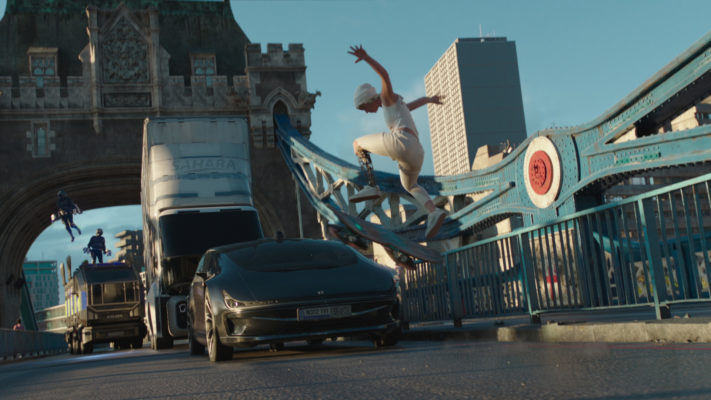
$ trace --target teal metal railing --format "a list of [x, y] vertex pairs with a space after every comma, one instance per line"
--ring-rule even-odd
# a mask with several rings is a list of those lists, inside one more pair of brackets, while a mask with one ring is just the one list
[[543, 312], [616, 309], [645, 306], [653, 307], [658, 320], [670, 316], [669, 306], [680, 303], [711, 301], [709, 286], [711, 272], [711, 173], [660, 189], [573, 214], [543, 225], [532, 226], [446, 252], [444, 265], [421, 264], [416, 271], [405, 271], [401, 280], [404, 320], [411, 322], [469, 318], [528, 314], [535, 320]]
[[15, 331], [8, 329], [0, 329], [0, 360], [4, 360], [63, 353], [67, 351], [67, 345], [62, 334], [38, 331], [25, 330]]

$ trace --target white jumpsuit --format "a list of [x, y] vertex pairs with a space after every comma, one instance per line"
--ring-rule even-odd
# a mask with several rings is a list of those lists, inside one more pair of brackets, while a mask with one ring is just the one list
[[389, 157], [397, 161], [400, 173], [401, 184], [422, 206], [431, 199], [425, 190], [417, 184], [417, 179], [423, 163], [424, 151], [419, 141], [416, 127], [409, 109], [399, 94], [398, 99], [392, 106], [382, 107], [386, 124], [391, 132], [381, 132], [360, 137], [356, 139], [358, 145], [368, 152]]

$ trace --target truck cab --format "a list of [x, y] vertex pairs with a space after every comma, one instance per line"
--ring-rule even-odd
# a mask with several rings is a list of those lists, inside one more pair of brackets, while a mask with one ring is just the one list
[[113, 343], [115, 349], [132, 347], [138, 348], [142, 347], [146, 329], [143, 320], [144, 301], [142, 284], [138, 274], [132, 267], [124, 263], [93, 264], [85, 263], [80, 265], [65, 285], [66, 331], [64, 337], [72, 354], [87, 354], [92, 352], [96, 343]]
[[159, 231], [162, 232], [161, 239], [160, 259], [154, 260], [162, 274], [152, 277], [147, 297], [147, 323], [151, 329], [151, 346], [156, 349], [171, 347], [173, 338], [185, 337], [187, 333], [187, 308], [186, 297], [199, 260], [207, 249], [220, 245], [259, 239], [263, 236], [256, 209], [252, 207], [219, 207], [212, 208], [173, 210], [163, 213], [158, 219]]

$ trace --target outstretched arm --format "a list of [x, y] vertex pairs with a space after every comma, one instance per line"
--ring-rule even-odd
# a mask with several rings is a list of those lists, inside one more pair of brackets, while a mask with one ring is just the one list
[[381, 78], [382, 89], [380, 94], [383, 107], [384, 106], [389, 106], [393, 104], [397, 101], [397, 96], [394, 94], [389, 76], [387, 71], [384, 67], [371, 57], [367, 53], [360, 44], [357, 46], [351, 46], [348, 53], [357, 57], [356, 63], [362, 60], [366, 61], [376, 72]]
[[425, 96], [408, 103], [407, 104], [408, 109], [411, 110], [417, 109], [423, 105], [430, 103], [435, 104], [442, 104], [441, 100], [443, 96], [436, 95], [429, 97]]

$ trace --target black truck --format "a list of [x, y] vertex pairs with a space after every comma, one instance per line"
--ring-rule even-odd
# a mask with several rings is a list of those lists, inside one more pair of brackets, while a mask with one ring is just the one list
[[113, 343], [115, 349], [142, 347], [146, 331], [144, 320], [144, 298], [141, 280], [138, 273], [130, 266], [124, 263], [90, 264], [83, 262], [69, 279], [64, 280], [66, 317], [66, 326], [65, 339], [72, 354], [90, 354], [97, 343]]

